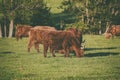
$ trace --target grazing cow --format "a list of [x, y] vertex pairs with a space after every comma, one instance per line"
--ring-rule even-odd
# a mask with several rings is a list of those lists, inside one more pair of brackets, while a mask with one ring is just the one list
[[[37, 30], [31, 29], [29, 33], [29, 40], [28, 47], [28, 51], [30, 51], [30, 47], [31, 49], [32, 45], [37, 44], [43, 44], [44, 48], [44, 57], [46, 57], [46, 54], [49, 47], [50, 49], [50, 51], [55, 58], [55, 56], [54, 51], [57, 50], [64, 50], [65, 52], [65, 56], [68, 57], [69, 55], [69, 51], [71, 47], [75, 52], [77, 57], [83, 56], [82, 55], [82, 54], [79, 48], [80, 48], [81, 45], [80, 44], [79, 46], [80, 42], [76, 37], [73, 32], [72, 34], [70, 31], [51, 31], [47, 30], [49, 31], [43, 30]], [[37, 49], [39, 49], [38, 45], [37, 47], [35, 47], [38, 52], [39, 50]]]
[[[82, 43], [84, 43], [82, 40], [82, 32], [75, 28], [69, 28], [65, 31], [70, 31], [72, 34], [73, 32], [76, 37], [80, 42], [79, 46], [80, 45], [81, 45], [80, 48], [81, 48], [81, 52], [84, 52], [84, 46], [82, 46]], [[60, 53], [64, 54], [66, 52], [63, 50], [59, 50], [59, 54]], [[73, 52], [73, 49], [71, 47], [69, 51], [72, 52]]]
[[118, 36], [120, 36], [120, 25], [112, 25], [112, 27], [107, 29], [107, 30], [105, 34], [105, 38], [108, 39], [111, 37]]
[[21, 39], [23, 37], [28, 37], [28, 32], [29, 32], [31, 28], [38, 29], [42, 30], [40, 29], [45, 30], [57, 30], [53, 27], [47, 26], [36, 26], [34, 27], [26, 25], [18, 25], [17, 24], [16, 29], [15, 35], [18, 42], [19, 38]]
[[82, 50], [79, 48], [81, 47], [80, 42], [76, 37], [77, 36], [73, 35], [75, 34], [68, 31], [52, 31], [48, 33], [45, 35], [45, 38], [48, 37], [46, 38], [48, 39], [44, 39], [43, 43], [44, 47], [44, 55], [46, 58], [46, 53], [49, 45], [50, 49], [50, 51], [54, 56], [54, 51], [57, 50], [64, 50], [65, 57], [68, 57], [69, 55], [70, 50], [73, 49], [71, 50], [75, 51], [76, 55], [76, 57], [80, 57], [84, 54], [81, 53]]

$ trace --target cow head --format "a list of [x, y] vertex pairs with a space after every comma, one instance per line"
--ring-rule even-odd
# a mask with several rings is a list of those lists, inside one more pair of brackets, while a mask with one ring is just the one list
[[112, 38], [112, 34], [110, 33], [104, 33], [106, 39], [110, 39], [111, 36]]
[[17, 25], [16, 28], [15, 36], [17, 41], [20, 39], [22, 39], [23, 36], [28, 36], [28, 33], [31, 27], [29, 26], [21, 25]]
[[83, 40], [82, 44], [81, 42], [80, 52], [81, 56], [84, 56], [84, 51], [86, 43], [85, 42], [87, 41]]
[[20, 37], [21, 40], [22, 36], [22, 27], [21, 27], [17, 25], [16, 28], [15, 36], [17, 41], [18, 41]]

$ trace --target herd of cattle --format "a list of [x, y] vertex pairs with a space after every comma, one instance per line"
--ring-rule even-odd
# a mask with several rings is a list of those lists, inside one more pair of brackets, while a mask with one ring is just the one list
[[45, 58], [47, 56], [47, 52], [49, 48], [50, 49], [50, 53], [51, 51], [53, 57], [55, 57], [55, 51], [59, 51], [59, 53], [61, 53], [65, 55], [65, 57], [68, 57], [69, 56], [69, 52], [74, 51], [76, 55], [76, 57], [80, 57], [83, 56], [83, 52], [84, 52], [83, 48], [81, 44], [82, 44], [82, 33], [78, 30], [75, 28], [70, 28], [66, 30], [56, 30], [55, 28], [48, 26], [37, 26], [33, 27], [24, 25], [18, 25], [17, 24], [16, 29], [15, 35], [17, 40], [18, 40], [23, 37], [28, 37], [28, 52], [30, 52], [30, 49], [33, 45], [39, 54], [39, 44], [42, 44], [43, 46], [43, 53]]
[[[47, 26], [36, 26], [34, 27], [26, 25], [18, 25], [17, 24], [16, 29], [15, 35], [17, 40], [21, 39], [23, 37], [28, 37], [28, 52], [30, 52], [30, 49], [33, 45], [39, 54], [39, 44], [42, 44], [43, 46], [43, 53], [45, 58], [47, 56], [47, 52], [49, 48], [50, 50], [50, 52], [54, 58], [55, 56], [55, 51], [59, 51], [57, 52], [64, 54], [66, 58], [67, 57], [68, 57], [70, 52], [74, 51], [76, 55], [76, 57], [82, 57], [84, 52], [84, 46], [81, 44], [85, 42], [81, 39], [83, 38], [82, 36], [82, 32], [78, 30], [75, 28], [69, 28], [66, 30], [57, 30], [53, 27]], [[113, 25], [111, 28], [107, 29], [106, 33], [105, 34], [105, 38], [109, 39], [112, 36], [116, 35], [116, 36], [120, 35], [120, 25]]]

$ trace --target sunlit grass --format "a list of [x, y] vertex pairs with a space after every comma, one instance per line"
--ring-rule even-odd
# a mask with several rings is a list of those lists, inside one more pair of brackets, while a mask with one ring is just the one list
[[84, 57], [80, 58], [77, 58], [71, 53], [69, 58], [64, 58], [64, 55], [62, 54], [56, 53], [56, 56], [58, 57], [53, 58], [49, 52], [48, 51], [47, 58], [44, 58], [43, 55], [43, 49], [41, 44], [40, 49], [40, 54], [38, 54], [34, 48], [35, 47], [32, 48], [30, 53], [27, 52], [27, 39], [25, 38], [17, 42], [14, 37], [10, 39], [8, 38], [1, 38], [0, 41], [0, 80], [119, 80], [120, 78], [119, 76], [120, 72], [120, 63], [119, 65], [120, 57], [120, 46], [119, 41], [120, 39], [118, 38], [107, 40], [101, 35], [85, 35], [83, 36], [86, 41], [86, 43]]

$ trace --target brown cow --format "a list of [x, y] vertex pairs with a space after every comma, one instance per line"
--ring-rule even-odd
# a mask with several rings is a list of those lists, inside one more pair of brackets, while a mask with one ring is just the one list
[[[85, 42], [82, 41], [82, 32], [75, 28], [69, 28], [65, 31], [70, 31], [72, 34], [73, 32], [76, 37], [80, 42], [79, 46], [80, 44], [81, 45], [80, 47], [81, 48], [81, 52], [84, 52], [84, 46], [83, 46], [81, 44]], [[64, 54], [66, 52], [63, 50], [59, 50], [59, 54], [60, 53]], [[73, 49], [71, 47], [69, 51], [72, 52], [73, 52]]]
[[110, 29], [109, 27], [105, 34], [105, 38], [108, 39], [111, 37], [118, 36], [120, 36], [120, 25], [112, 25], [112, 27]]
[[81, 52], [83, 50], [79, 49], [81, 47], [80, 42], [76, 37], [77, 36], [73, 35], [75, 34], [68, 31], [52, 31], [48, 33], [45, 35], [45, 38], [48, 37], [46, 38], [48, 39], [44, 39], [43, 43], [44, 47], [44, 55], [46, 58], [46, 53], [49, 45], [50, 49], [50, 51], [54, 56], [54, 51], [57, 50], [64, 50], [65, 52], [65, 57], [68, 57], [69, 55], [70, 50], [73, 49], [71, 50], [75, 51], [77, 57], [79, 57], [83, 55]]
[[15, 35], [18, 42], [19, 38], [21, 39], [23, 37], [28, 37], [28, 32], [29, 32], [31, 28], [38, 29], [42, 30], [40, 29], [45, 30], [57, 30], [53, 27], [47, 26], [37, 26], [33, 27], [28, 25], [18, 25], [17, 24], [16, 29]]
[[[44, 57], [46, 57], [46, 54], [49, 47], [50, 49], [50, 51], [55, 58], [55, 56], [54, 51], [57, 50], [63, 50], [65, 51], [65, 55], [66, 57], [69, 56], [69, 51], [71, 47], [75, 52], [77, 57], [83, 56], [82, 55], [82, 54], [79, 48], [80, 48], [81, 45], [79, 45], [80, 43], [79, 41], [74, 34], [74, 33], [69, 32], [71, 31], [53, 31], [37, 30], [31, 29], [29, 34], [29, 38], [28, 51], [30, 51], [30, 47], [31, 49], [32, 45], [37, 44], [43, 44], [44, 48]], [[36, 48], [38, 51], [39, 47], [38, 46], [34, 48]]]
[[[39, 30], [37, 29], [42, 30], [56, 31], [57, 30], [53, 27], [47, 26], [36, 26], [34, 27], [26, 25], [18, 25], [17, 24], [16, 29], [15, 35], [18, 42], [19, 38], [21, 39], [23, 37], [28, 37], [29, 36], [29, 32], [31, 29], [35, 30]], [[37, 52], [39, 52], [39, 48], [38, 50], [39, 46], [39, 44], [35, 43], [34, 46], [36, 50], [37, 48]]]

